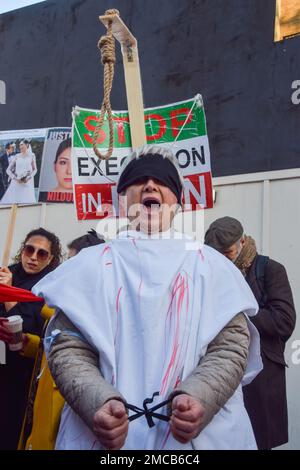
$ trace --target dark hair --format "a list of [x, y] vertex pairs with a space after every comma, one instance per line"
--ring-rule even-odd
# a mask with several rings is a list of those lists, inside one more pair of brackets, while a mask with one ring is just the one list
[[5, 149], [9, 149], [13, 143], [11, 142], [10, 142], [5, 145]]
[[31, 237], [36, 236], [41, 236], [46, 238], [51, 244], [51, 254], [53, 257], [49, 265], [50, 268], [54, 269], [61, 263], [62, 259], [62, 250], [59, 238], [55, 234], [44, 229], [45, 228], [39, 228], [33, 230], [26, 235], [25, 239], [22, 243], [20, 248], [14, 260], [16, 262], [21, 262], [21, 255], [23, 250], [26, 243]]
[[57, 150], [55, 158], [54, 164], [57, 163], [58, 158], [60, 154], [64, 152], [66, 149], [71, 147], [71, 144], [72, 142], [70, 137], [61, 142]]
[[29, 143], [31, 142], [26, 139], [21, 139], [19, 142], [19, 146], [22, 142], [23, 143], [27, 145], [31, 144]]
[[74, 249], [78, 253], [84, 248], [97, 245], [104, 243], [105, 243], [105, 239], [101, 236], [99, 236], [95, 230], [91, 229], [87, 234], [77, 238], [72, 241], [67, 245], [68, 249]]

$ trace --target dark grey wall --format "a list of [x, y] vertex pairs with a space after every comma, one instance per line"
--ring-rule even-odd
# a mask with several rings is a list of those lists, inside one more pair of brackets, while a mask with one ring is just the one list
[[[138, 39], [143, 83], [145, 107], [160, 105], [188, 98], [200, 91], [205, 102], [214, 176], [300, 167], [300, 106], [292, 103], [292, 81], [300, 79], [300, 36], [278, 43], [273, 43], [274, 29], [275, 0], [48, 0], [47, 2], [0, 16], [0, 80], [5, 80], [7, 87], [7, 104], [0, 106], [0, 130], [71, 125], [70, 113], [73, 105], [96, 108], [102, 99], [102, 72], [96, 44], [104, 30], [97, 16], [112, 7], [118, 8], [123, 19]], [[112, 97], [113, 109], [127, 108], [121, 55], [119, 51]]]

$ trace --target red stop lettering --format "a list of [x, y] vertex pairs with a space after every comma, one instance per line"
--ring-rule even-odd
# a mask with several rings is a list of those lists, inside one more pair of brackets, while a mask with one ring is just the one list
[[[172, 135], [177, 138], [178, 133], [179, 133], [182, 126], [192, 121], [193, 116], [189, 108], [179, 108], [181, 109], [174, 110], [170, 112]], [[181, 114], [185, 115], [180, 119], [178, 119], [178, 115], [183, 115]], [[187, 117], [190, 112], [190, 114], [187, 120]]]
[[129, 117], [113, 117], [113, 121], [116, 121], [117, 134], [118, 138], [118, 143], [125, 143], [125, 137], [124, 126], [124, 122], [129, 122]]
[[[155, 120], [159, 123], [159, 128], [156, 134], [152, 135], [147, 135], [147, 141], [155, 141], [159, 139], [165, 134], [166, 130], [166, 122], [164, 118], [161, 115], [157, 114], [149, 114], [145, 116], [145, 121], [150, 120], [148, 121]], [[151, 124], [150, 127], [151, 129]]]
[[[99, 122], [99, 118], [98, 118], [94, 116], [89, 116], [85, 118], [84, 123], [85, 126], [87, 130], [94, 132], [96, 128], [97, 123]], [[97, 144], [100, 144], [104, 142], [106, 138], [106, 133], [101, 128], [98, 135]], [[93, 137], [88, 134], [83, 134], [84, 138], [89, 144], [93, 144]], [[94, 122], [94, 124], [91, 123]]]

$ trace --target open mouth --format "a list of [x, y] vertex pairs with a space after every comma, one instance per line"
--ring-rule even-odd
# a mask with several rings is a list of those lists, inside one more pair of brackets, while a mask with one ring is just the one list
[[161, 204], [158, 198], [152, 197], [149, 196], [149, 197], [144, 198], [142, 202], [143, 207], [145, 208], [147, 212], [149, 212], [153, 210], [159, 210], [161, 206]]

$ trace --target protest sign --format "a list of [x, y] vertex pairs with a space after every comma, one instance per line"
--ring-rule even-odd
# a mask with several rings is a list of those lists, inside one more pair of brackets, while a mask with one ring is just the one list
[[71, 128], [49, 128], [47, 132], [45, 140], [42, 162], [39, 190], [39, 201], [42, 202], [52, 203], [73, 202], [72, 180], [71, 157]]
[[[73, 111], [73, 125], [72, 160], [74, 192], [78, 220], [91, 219], [100, 219], [108, 215], [118, 215], [118, 199], [116, 189], [116, 184], [122, 163], [131, 150], [129, 119], [127, 111], [113, 112], [114, 130], [114, 151], [110, 160], [101, 160], [94, 154], [92, 146], [94, 132], [99, 115], [98, 111], [76, 107]], [[200, 207], [209, 208], [213, 206], [210, 156], [203, 102], [201, 96], [197, 94], [195, 98], [165, 106], [144, 109], [147, 144], [157, 144], [171, 148], [176, 157], [185, 180], [184, 196], [185, 210], [194, 210]], [[105, 120], [97, 142], [100, 149], [106, 150], [108, 146], [108, 121]]]

